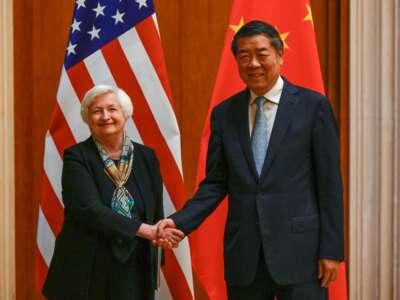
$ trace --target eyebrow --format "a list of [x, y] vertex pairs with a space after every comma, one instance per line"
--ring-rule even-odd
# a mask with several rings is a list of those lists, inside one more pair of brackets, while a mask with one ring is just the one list
[[[99, 109], [103, 108], [103, 106], [92, 106], [90, 109], [92, 110]], [[120, 106], [116, 104], [110, 104], [106, 106], [105, 107], [105, 108], [116, 107]]]
[[[264, 47], [259, 47], [261, 48], [257, 48], [256, 51], [270, 51], [270, 48]], [[240, 54], [246, 52], [248, 52], [248, 49], [244, 48], [246, 49], [241, 48], [243, 49], [239, 49], [237, 53]]]

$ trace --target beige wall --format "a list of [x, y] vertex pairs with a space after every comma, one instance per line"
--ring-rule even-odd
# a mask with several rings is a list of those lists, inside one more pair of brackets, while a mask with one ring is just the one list
[[11, 0], [2, 0], [0, 3], [0, 99], [0, 299], [9, 300], [15, 299], [15, 242], [14, 235], [15, 231], [14, 224], [14, 163], [13, 98], [13, 59], [12, 2]]
[[351, 0], [351, 35], [350, 50], [351, 54], [350, 93], [350, 300], [400, 300], [400, 179], [400, 72], [399, 31], [400, 25], [399, 14], [400, 6], [398, 0]]

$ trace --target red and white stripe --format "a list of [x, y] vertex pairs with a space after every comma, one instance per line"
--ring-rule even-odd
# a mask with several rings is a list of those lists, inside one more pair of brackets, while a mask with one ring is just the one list
[[[155, 14], [150, 18], [146, 19], [136, 26], [68, 70], [62, 69], [56, 104], [49, 130], [46, 134], [42, 190], [38, 220], [37, 245], [37, 286], [41, 289], [54, 249], [55, 239], [61, 228], [63, 220], [63, 205], [61, 199], [61, 180], [62, 158], [64, 149], [87, 138], [90, 134], [89, 129], [80, 117], [80, 103], [86, 91], [97, 84], [107, 84], [117, 86], [126, 91], [133, 100], [134, 110], [133, 116], [126, 123], [127, 134], [136, 141], [154, 148], [159, 159], [164, 182], [164, 200], [165, 214], [168, 215], [182, 207], [184, 202], [180, 134], [173, 108], [172, 98], [167, 76]], [[166, 265], [163, 269], [161, 288], [157, 296], [158, 299], [193, 299], [194, 297], [189, 243], [186, 238], [175, 251], [166, 251]]]

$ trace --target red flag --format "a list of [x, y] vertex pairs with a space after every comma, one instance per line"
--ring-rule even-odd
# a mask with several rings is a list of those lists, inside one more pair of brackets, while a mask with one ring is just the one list
[[[160, 166], [164, 182], [164, 202], [165, 216], [173, 213], [176, 207], [181, 207], [184, 202], [180, 139], [180, 135], [176, 119], [165, 65], [154, 7], [151, 0], [129, 1], [109, 1], [102, 4], [95, 0], [76, 0], [70, 34], [52, 119], [45, 140], [42, 189], [38, 217], [36, 257], [36, 288], [41, 289], [53, 254], [56, 236], [60, 232], [63, 220], [63, 207], [61, 188], [62, 157], [64, 149], [87, 138], [91, 134], [80, 116], [80, 103], [86, 91], [95, 85], [104, 84], [121, 87], [131, 98], [134, 106], [134, 115], [127, 120], [125, 128], [129, 136], [139, 143], [143, 143], [155, 149], [160, 160]], [[166, 264], [161, 275], [161, 287], [158, 299], [172, 299], [189, 300], [193, 299], [193, 286], [189, 242], [184, 240], [175, 252], [167, 251], [165, 256]]]
[[[243, 89], [244, 85], [239, 76], [234, 58], [230, 49], [231, 42], [234, 34], [243, 24], [255, 19], [265, 21], [276, 27], [279, 32], [284, 43], [284, 62], [281, 70], [283, 75], [294, 83], [324, 93], [323, 83], [315, 37], [311, 8], [308, 0], [234, 0], [218, 72], [208, 115], [203, 132], [201, 143], [197, 179], [199, 183], [205, 176], [205, 165], [207, 149], [210, 132], [209, 120], [212, 109], [223, 100]], [[210, 299], [215, 300], [227, 299], [223, 270], [223, 234], [228, 202], [224, 201], [217, 209], [190, 237], [193, 267], [197, 275]], [[331, 300], [347, 300], [347, 289], [344, 264], [341, 264], [338, 279], [331, 285], [329, 292]]]

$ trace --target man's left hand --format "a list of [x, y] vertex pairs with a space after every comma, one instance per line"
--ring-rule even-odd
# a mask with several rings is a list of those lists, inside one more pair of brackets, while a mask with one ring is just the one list
[[331, 282], [335, 280], [338, 274], [339, 266], [340, 262], [335, 260], [327, 259], [320, 259], [319, 262], [319, 267], [318, 278], [321, 279], [321, 286], [324, 287], [328, 287], [328, 286]]

